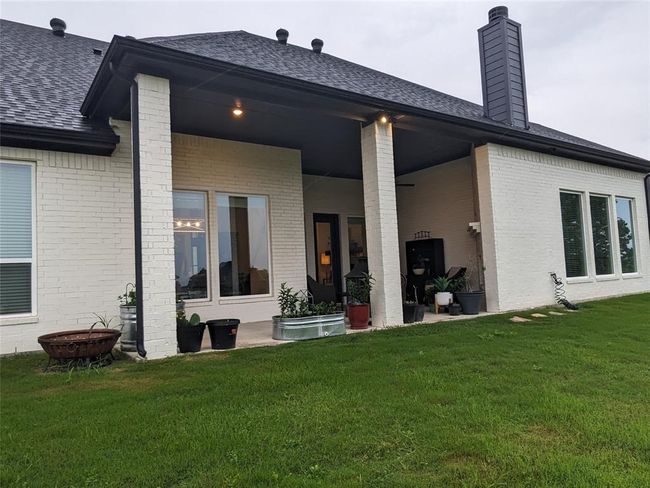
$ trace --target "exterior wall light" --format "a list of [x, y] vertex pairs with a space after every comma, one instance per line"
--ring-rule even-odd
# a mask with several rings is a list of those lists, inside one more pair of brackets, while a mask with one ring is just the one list
[[232, 111], [233, 116], [234, 116], [238, 118], [242, 116], [244, 112], [243, 111], [241, 108], [237, 107], [233, 108]]

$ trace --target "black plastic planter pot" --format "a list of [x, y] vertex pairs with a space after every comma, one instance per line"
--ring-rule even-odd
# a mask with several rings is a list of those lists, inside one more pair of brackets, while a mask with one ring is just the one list
[[201, 323], [195, 326], [189, 325], [182, 326], [177, 324], [177, 342], [180, 353], [196, 352], [200, 351], [206, 324], [205, 323]]
[[414, 304], [403, 304], [403, 317], [404, 323], [408, 323], [419, 322], [423, 321], [424, 315], [426, 308], [424, 305]]
[[460, 305], [461, 305], [463, 314], [468, 315], [474, 315], [479, 314], [483, 293], [481, 290], [476, 292], [456, 292], [455, 295]]
[[238, 328], [240, 320], [236, 319], [222, 319], [220, 320], [211, 320], [206, 322], [210, 336], [211, 344], [212, 349], [219, 350], [235, 348]]

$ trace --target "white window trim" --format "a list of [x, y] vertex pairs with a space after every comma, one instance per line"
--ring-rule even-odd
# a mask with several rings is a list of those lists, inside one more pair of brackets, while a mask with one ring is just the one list
[[212, 274], [211, 270], [210, 247], [210, 223], [209, 200], [209, 192], [204, 190], [186, 189], [174, 188], [171, 192], [195, 193], [199, 193], [203, 195], [204, 199], [204, 210], [206, 218], [205, 232], [206, 238], [206, 270], [208, 274], [206, 277], [207, 293], [207, 298], [187, 299], [183, 299], [183, 302], [190, 304], [194, 304], [207, 303], [212, 301], [211, 284], [211, 278]]
[[[590, 281], [593, 281], [591, 264], [593, 261], [590, 251], [590, 242], [589, 235], [591, 231], [590, 218], [586, 203], [586, 192], [573, 190], [564, 189], [560, 188], [558, 192], [563, 193], [579, 195], [580, 200], [582, 219], [583, 249], [583, 254], [586, 274], [581, 276], [566, 277], [567, 283], [582, 283]], [[562, 243], [562, 249], [565, 267], [564, 271], [566, 276], [566, 256], [564, 253], [564, 243]], [[561, 200], [559, 199], [560, 206], [560, 225], [562, 228]], [[561, 232], [563, 241], [564, 239], [564, 235], [562, 230]]]
[[[640, 267], [642, 262], [640, 258], [641, 249], [640, 249], [637, 235], [638, 233], [638, 226], [637, 211], [636, 198], [622, 195], [614, 195], [614, 216], [616, 223], [616, 246], [617, 250], [616, 254], [617, 258], [616, 261], [618, 265], [618, 271], [622, 278], [627, 279], [641, 277], [643, 276]], [[616, 208], [616, 199], [625, 199], [630, 201], [631, 216], [633, 229], [633, 243], [635, 255], [635, 264], [636, 270], [633, 272], [623, 273], [620, 251], [620, 241], [618, 231], [618, 218]]]
[[[614, 215], [612, 209], [612, 200], [611, 195], [593, 192], [587, 192], [588, 214], [589, 253], [589, 261], [590, 275], [594, 276], [597, 281], [606, 281], [616, 279], [618, 274], [616, 266], [616, 261], [614, 257], [616, 253], [614, 246], [614, 236], [618, 237], [618, 232], [614, 233], [612, 228], [614, 220]], [[607, 203], [608, 224], [610, 248], [611, 273], [602, 274], [598, 274], [596, 270], [593, 234], [593, 227], [591, 211], [591, 196], [606, 199]]]
[[[269, 293], [265, 294], [227, 296], [221, 296], [220, 283], [220, 276], [217, 277], [218, 281], [215, 285], [218, 291], [216, 294], [220, 304], [225, 304], [235, 302], [269, 301], [274, 296], [272, 254], [271, 236], [272, 232], [271, 225], [271, 208], [269, 195], [264, 194], [244, 193], [214, 190], [215, 204], [215, 214], [214, 219], [216, 227], [216, 234], [218, 235], [218, 202], [217, 196], [220, 195], [240, 197], [253, 197], [264, 198], [266, 203], [267, 225], [267, 250], [269, 262], [269, 268], [268, 272], [269, 280]], [[219, 263], [219, 240], [217, 236], [215, 244], [216, 252], [216, 257], [215, 261]]]
[[20, 161], [5, 159], [1, 159], [0, 163], [15, 164], [29, 166], [31, 169], [31, 196], [32, 250], [30, 259], [21, 258], [17, 259], [4, 259], [0, 258], [0, 264], [27, 263], [31, 263], [31, 312], [27, 313], [7, 314], [0, 315], [3, 325], [14, 325], [6, 322], [16, 319], [16, 323], [24, 323], [24, 319], [31, 319], [32, 322], [38, 315], [38, 310], [37, 306], [38, 302], [37, 271], [37, 245], [36, 222], [36, 208], [37, 204], [36, 191], [36, 162], [32, 161]]

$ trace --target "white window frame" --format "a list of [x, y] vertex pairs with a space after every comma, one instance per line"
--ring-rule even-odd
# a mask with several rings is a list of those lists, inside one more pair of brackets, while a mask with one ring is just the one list
[[[615, 241], [616, 249], [616, 257], [617, 271], [621, 276], [623, 278], [628, 278], [641, 276], [641, 265], [639, 241], [637, 236], [638, 232], [638, 224], [637, 213], [636, 198], [617, 194], [613, 196], [613, 217], [616, 224], [616, 237]], [[620, 251], [620, 237], [618, 231], [618, 218], [616, 206], [616, 199], [625, 199], [630, 201], [632, 223], [634, 231], [633, 238], [633, 242], [635, 254], [635, 259], [636, 271], [633, 272], [623, 273]]]
[[218, 291], [217, 296], [221, 303], [229, 303], [241, 301], [245, 302], [260, 299], [262, 300], [274, 297], [272, 253], [271, 252], [272, 247], [271, 242], [271, 211], [269, 195], [262, 194], [244, 193], [222, 191], [214, 190], [215, 206], [215, 215], [214, 219], [216, 227], [215, 231], [217, 236], [215, 245], [216, 249], [216, 256], [215, 261], [219, 263], [219, 241], [218, 234], [219, 230], [218, 213], [218, 196], [250, 197], [263, 198], [266, 204], [267, 228], [267, 250], [269, 262], [268, 264], [269, 284], [269, 293], [265, 294], [226, 296], [221, 296], [220, 281], [220, 274], [218, 273], [216, 286]]
[[209, 191], [182, 188], [184, 189], [178, 189], [172, 189], [172, 193], [180, 192], [187, 193], [199, 193], [203, 195], [204, 199], [205, 225], [206, 245], [205, 243], [206, 251], [206, 270], [207, 274], [206, 278], [207, 292], [207, 298], [187, 299], [183, 299], [183, 302], [191, 304], [205, 302], [209, 302], [212, 300], [211, 281], [212, 275], [210, 253], [210, 223], [209, 200]]
[[[589, 251], [589, 260], [588, 267], [590, 275], [593, 275], [597, 281], [605, 281], [617, 278], [617, 272], [616, 261], [614, 257], [616, 253], [614, 238], [618, 233], [614, 233], [612, 228], [615, 216], [612, 209], [613, 208], [611, 195], [593, 192], [587, 193], [587, 202], [589, 206], [588, 211], [588, 217]], [[612, 272], [605, 274], [598, 274], [596, 269], [594, 245], [593, 234], [593, 225], [591, 211], [591, 196], [606, 199], [608, 216], [610, 249], [611, 268]]]
[[32, 243], [31, 258], [16, 258], [6, 259], [0, 258], [0, 264], [31, 263], [31, 311], [27, 313], [4, 314], [0, 314], [0, 318], [4, 321], [7, 319], [33, 317], [37, 317], [37, 296], [38, 292], [37, 281], [37, 246], [36, 223], [36, 163], [29, 161], [18, 161], [6, 159], [1, 159], [0, 163], [12, 164], [29, 166], [31, 170], [31, 218], [32, 230], [31, 228]]
[[[564, 193], [578, 195], [580, 200], [582, 219], [583, 249], [583, 253], [585, 268], [585, 275], [571, 277], [565, 276], [568, 283], [578, 283], [587, 281], [591, 281], [591, 268], [593, 261], [590, 250], [590, 246], [591, 240], [587, 234], [591, 232], [590, 217], [590, 213], [586, 203], [586, 192], [566, 189], [559, 189], [560, 194]], [[565, 264], [564, 271], [566, 276], [566, 256], [564, 252], [564, 236], [562, 228], [561, 199], [559, 197], [558, 202], [560, 205], [560, 229], [562, 236], [562, 250]]]

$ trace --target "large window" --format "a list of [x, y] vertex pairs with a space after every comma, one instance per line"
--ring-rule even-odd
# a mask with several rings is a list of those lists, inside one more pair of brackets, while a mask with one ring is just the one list
[[612, 250], [610, 220], [609, 198], [605, 196], [590, 195], [590, 210], [592, 229], [592, 237], [594, 256], [595, 269], [596, 275], [608, 275], [613, 273], [612, 258]]
[[226, 297], [270, 294], [269, 230], [267, 198], [259, 196], [245, 196], [222, 194], [217, 194], [217, 215], [219, 258], [220, 296]]
[[582, 195], [578, 193], [562, 192], [560, 194], [564, 249], [566, 273], [566, 277], [582, 277], [587, 275], [585, 255], [582, 203]]
[[633, 220], [633, 200], [629, 198], [617, 197], [616, 202], [617, 223], [620, 253], [621, 267], [622, 273], [633, 273], [637, 271], [636, 257], [635, 252], [635, 230]]
[[207, 247], [206, 233], [207, 229], [206, 208], [206, 194], [201, 192], [179, 191], [173, 191], [173, 198], [175, 260], [176, 290], [177, 297], [186, 300], [208, 298], [208, 280]]
[[34, 256], [34, 164], [0, 162], [0, 315], [34, 314], [36, 294]]

